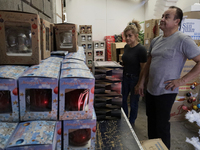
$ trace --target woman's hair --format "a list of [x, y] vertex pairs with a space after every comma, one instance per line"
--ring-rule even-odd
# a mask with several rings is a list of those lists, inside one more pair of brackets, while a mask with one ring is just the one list
[[[126, 33], [127, 31], [131, 30], [134, 35], [139, 34], [141, 27], [142, 26], [138, 23], [140, 22], [133, 19], [132, 22], [129, 22], [126, 28], [125, 28], [123, 33], [125, 38], [126, 38]], [[137, 40], [139, 41], [139, 37]]]

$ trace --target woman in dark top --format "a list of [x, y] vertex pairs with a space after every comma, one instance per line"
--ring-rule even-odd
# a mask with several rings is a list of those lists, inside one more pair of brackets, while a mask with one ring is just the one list
[[[144, 46], [139, 43], [139, 40], [138, 35], [141, 28], [141, 27], [138, 21], [132, 20], [124, 30], [124, 36], [127, 44], [125, 45], [124, 49], [124, 53], [122, 57], [123, 65], [123, 72], [122, 91], [123, 98], [122, 105], [123, 109], [128, 118], [128, 115], [131, 125], [134, 125], [136, 118], [137, 118], [138, 108], [139, 95], [135, 95], [134, 92], [134, 88], [136, 85], [138, 81], [140, 72], [147, 60], [147, 52]], [[130, 92], [130, 114], [129, 116], [128, 114], [128, 110], [127, 99], [129, 95]]]

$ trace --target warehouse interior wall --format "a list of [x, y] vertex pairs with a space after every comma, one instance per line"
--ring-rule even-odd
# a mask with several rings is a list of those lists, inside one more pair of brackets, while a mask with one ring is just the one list
[[121, 34], [126, 26], [127, 26], [128, 22], [132, 21], [132, 19], [135, 19], [139, 21], [144, 21], [144, 2], [146, 1], [140, 1], [138, 2], [134, 0], [66, 0], [66, 7], [67, 21], [70, 23], [75, 23], [78, 25], [92, 25], [93, 36], [93, 40], [103, 40], [104, 36], [108, 35]]

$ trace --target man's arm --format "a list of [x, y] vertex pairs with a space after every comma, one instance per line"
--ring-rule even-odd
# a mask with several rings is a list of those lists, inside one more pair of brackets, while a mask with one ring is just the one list
[[197, 56], [192, 59], [192, 60], [196, 62], [196, 65], [189, 71], [191, 72], [189, 72], [181, 78], [180, 79], [172, 80], [164, 82], [165, 83], [170, 83], [165, 87], [167, 90], [171, 88], [172, 91], [176, 88], [182, 85], [184, 85], [188, 82], [196, 77], [200, 74], [200, 55]]
[[138, 83], [137, 84], [135, 87], [135, 94], [139, 94], [140, 96], [144, 96], [143, 90], [144, 90], [145, 79], [148, 77], [149, 71], [150, 66], [152, 57], [150, 56], [152, 55], [149, 55], [147, 61], [145, 65], [141, 71]]

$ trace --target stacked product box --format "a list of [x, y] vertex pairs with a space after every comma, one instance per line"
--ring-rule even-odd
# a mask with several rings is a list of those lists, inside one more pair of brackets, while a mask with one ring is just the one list
[[42, 150], [52, 150], [56, 148], [57, 128], [57, 126], [56, 121], [31, 121], [27, 122], [22, 122], [18, 124], [14, 132], [8, 142], [7, 147], [6, 145], [6, 150], [22, 150], [26, 149], [37, 150], [41, 149]]
[[0, 143], [0, 150], [5, 150], [6, 147], [9, 143], [9, 141], [13, 134], [18, 124], [19, 123], [12, 123], [4, 122], [0, 122], [0, 140], [1, 138]]
[[86, 63], [88, 67], [92, 67], [93, 57], [93, 49], [92, 34], [92, 25], [79, 25], [79, 36], [78, 45], [83, 47], [85, 51], [86, 59]]
[[105, 42], [103, 41], [95, 41], [93, 42], [94, 52], [94, 61], [105, 61]]
[[18, 91], [18, 86], [17, 81], [20, 76], [28, 67], [26, 66], [18, 66], [6, 65], [4, 66], [0, 66], [0, 121], [17, 122], [19, 122], [19, 108]]
[[41, 39], [40, 34], [40, 30], [41, 24], [39, 15], [35, 14], [20, 12], [4, 11], [0, 11], [0, 25], [1, 29], [0, 36], [0, 64], [17, 64], [32, 65], [39, 64], [41, 60], [41, 46], [40, 41]]
[[114, 36], [106, 36], [104, 37], [106, 44], [106, 59], [107, 61], [111, 61], [112, 60], [111, 53], [112, 55], [111, 50], [111, 43], [115, 43], [115, 39]]
[[63, 149], [79, 149], [83, 150], [90, 149], [95, 149], [95, 143], [96, 121], [96, 117], [93, 106], [94, 94], [94, 77], [87, 66], [81, 60], [75, 59], [64, 59], [62, 64], [60, 80], [59, 87], [60, 91], [59, 96], [60, 101], [59, 102], [59, 120], [63, 120]]
[[78, 48], [77, 43], [77, 28], [76, 24], [67, 23], [63, 23], [59, 24], [56, 24], [54, 25], [55, 31], [56, 49], [58, 51], [64, 51], [73, 52], [77, 52]]
[[68, 53], [65, 58], [66, 59], [73, 59], [80, 60], [84, 62], [86, 62], [86, 56], [85, 56], [83, 47], [79, 47], [79, 50], [76, 52], [72, 53]]
[[[58, 102], [58, 84], [60, 72], [60, 62], [54, 63], [46, 61], [45, 61], [40, 64], [41, 65], [37, 65], [30, 67], [18, 80], [19, 84], [19, 88], [20, 110], [20, 120], [22, 121], [37, 120], [57, 120]], [[59, 59], [61, 58], [56, 58]]]
[[94, 61], [94, 64], [93, 73], [95, 77], [95, 85], [94, 102], [94, 106], [97, 117], [98, 120], [105, 119], [113, 119], [120, 118], [121, 116], [121, 105], [122, 101], [121, 88], [122, 75], [123, 70], [121, 65], [114, 61], [106, 61], [102, 62], [98, 61]]

